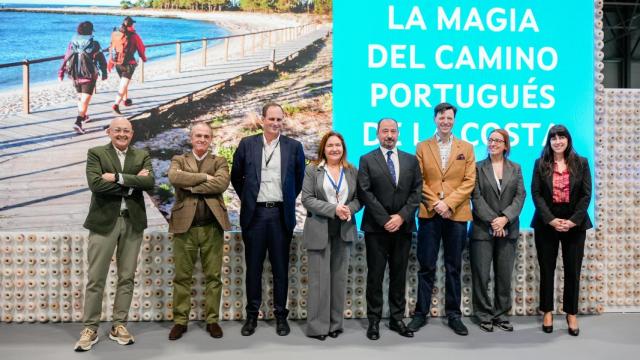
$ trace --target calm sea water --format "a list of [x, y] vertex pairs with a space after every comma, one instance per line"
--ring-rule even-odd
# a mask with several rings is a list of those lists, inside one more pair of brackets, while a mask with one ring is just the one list
[[[94, 26], [94, 37], [104, 49], [109, 46], [111, 30], [121, 24], [123, 17], [107, 15], [10, 12], [0, 12], [0, 64], [15, 62], [25, 59], [35, 59], [63, 55], [70, 39], [75, 33], [78, 24], [83, 21], [91, 21]], [[134, 17], [136, 30], [146, 44], [162, 43], [180, 40], [200, 39], [205, 37], [225, 36], [227, 32], [211, 23], [200, 21], [176, 19], [143, 17]], [[56, 79], [60, 60], [30, 65], [31, 82], [51, 81]], [[22, 82], [22, 67], [0, 69], [0, 91], [21, 86]], [[147, 49], [147, 57], [152, 60], [175, 55], [175, 45]], [[183, 52], [201, 48], [201, 41], [182, 45]], [[2, 4], [6, 7], [57, 7], [50, 5]], [[215, 45], [210, 42], [209, 46]]]

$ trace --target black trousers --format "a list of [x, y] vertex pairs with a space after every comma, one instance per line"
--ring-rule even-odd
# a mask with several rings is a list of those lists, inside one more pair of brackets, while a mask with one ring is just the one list
[[246, 311], [248, 317], [257, 317], [262, 300], [262, 282], [263, 264], [268, 250], [273, 279], [274, 315], [279, 318], [285, 317], [289, 314], [286, 308], [288, 288], [289, 254], [292, 232], [285, 229], [281, 208], [274, 208], [256, 207], [252, 224], [246, 229], [242, 229], [243, 239], [245, 246], [246, 278], [246, 294], [247, 298]]
[[535, 241], [540, 271], [540, 302], [539, 309], [544, 312], [554, 311], [554, 281], [557, 257], [560, 243], [562, 250], [562, 257], [564, 269], [564, 278], [563, 311], [569, 314], [577, 314], [578, 310], [578, 305], [580, 285], [580, 274], [584, 252], [584, 248], [586, 236], [586, 231], [574, 230], [566, 232], [558, 232], [552, 227], [548, 225], [535, 228]]
[[380, 320], [382, 316], [383, 302], [383, 284], [385, 269], [389, 262], [389, 278], [388, 301], [390, 312], [390, 319], [401, 321], [404, 317], [406, 303], [405, 294], [407, 269], [412, 237], [412, 233], [378, 233], [366, 232], [365, 236], [367, 263], [368, 270], [366, 295], [367, 307], [367, 317], [371, 320]]

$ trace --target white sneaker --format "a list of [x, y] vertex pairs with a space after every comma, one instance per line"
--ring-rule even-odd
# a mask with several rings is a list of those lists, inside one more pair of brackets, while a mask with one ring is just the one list
[[75, 345], [74, 350], [77, 352], [87, 351], [91, 349], [93, 345], [97, 343], [98, 341], [97, 331], [90, 329], [92, 328], [85, 327], [80, 334], [80, 338]]
[[135, 343], [134, 338], [128, 331], [125, 326], [120, 324], [121, 325], [114, 325], [111, 329], [109, 334], [109, 338], [115, 341], [121, 345], [129, 345]]
[[77, 132], [75, 133], [81, 134], [85, 134], [85, 131], [82, 126], [82, 123], [78, 123], [74, 124], [73, 129]]

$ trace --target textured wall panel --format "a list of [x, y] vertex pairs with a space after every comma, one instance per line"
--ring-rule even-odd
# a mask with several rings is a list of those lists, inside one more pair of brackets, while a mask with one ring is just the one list
[[[9, 322], [81, 321], [87, 270], [86, 253], [86, 234], [57, 234], [53, 233], [23, 234], [3, 234], [1, 241], [2, 256], [0, 298], [2, 321]], [[130, 316], [131, 321], [172, 320], [173, 245], [172, 235], [165, 233], [146, 233], [140, 252]], [[242, 320], [245, 300], [244, 275], [244, 245], [238, 232], [225, 233], [222, 271], [223, 285], [221, 315], [224, 320]], [[513, 279], [513, 315], [531, 315], [536, 313], [538, 298], [538, 270], [532, 233], [527, 232], [520, 237], [517, 247], [517, 256]], [[598, 247], [590, 231], [582, 277], [580, 308], [581, 313], [600, 313], [606, 300], [603, 257], [598, 255], [607, 249], [603, 246]], [[364, 241], [361, 235], [352, 248], [348, 274], [345, 318], [366, 318], [366, 257]], [[306, 252], [301, 246], [301, 233], [294, 236], [291, 246], [289, 281], [289, 306], [291, 318], [305, 318], [308, 283]], [[204, 280], [199, 264], [195, 270], [192, 298], [193, 309], [190, 318], [202, 320], [204, 316]], [[415, 306], [417, 287], [416, 273], [419, 267], [415, 254], [415, 238], [409, 261], [407, 287], [407, 316]], [[117, 271], [114, 257], [108, 274], [103, 305], [103, 321], [111, 318], [117, 278]], [[444, 315], [444, 266], [440, 255], [431, 313], [435, 316]], [[260, 318], [273, 318], [272, 292], [273, 288], [270, 266], [267, 259], [263, 279], [263, 303]], [[467, 253], [465, 250], [462, 277], [462, 310], [465, 315], [471, 314], [471, 279]], [[636, 285], [630, 278], [638, 273], [614, 271], [613, 276], [621, 275], [621, 296], [626, 296], [627, 289]], [[555, 287], [562, 289], [560, 270]], [[558, 293], [557, 304], [560, 309], [561, 297]], [[629, 262], [626, 256], [622, 256], [625, 265]], [[614, 292], [612, 300], [617, 301], [617, 292]], [[385, 304], [384, 314], [388, 314], [388, 308]], [[385, 276], [385, 290], [389, 280]]]

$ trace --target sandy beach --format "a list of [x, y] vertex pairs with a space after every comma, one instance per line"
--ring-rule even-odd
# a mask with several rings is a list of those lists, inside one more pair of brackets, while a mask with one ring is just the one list
[[[19, 11], [70, 13], [103, 14], [107, 15], [179, 18], [190, 20], [209, 21], [225, 29], [232, 35], [244, 34], [254, 32], [302, 25], [312, 21], [312, 17], [296, 14], [270, 14], [235, 12], [200, 12], [152, 9], [135, 9], [123, 10], [119, 9], [94, 7], [90, 8], [71, 7], [53, 9], [49, 8], [39, 8], [21, 9]], [[52, 74], [52, 81], [31, 84], [30, 95], [32, 112], [63, 102], [76, 100], [76, 94], [70, 81], [66, 79], [61, 83], [55, 80], [56, 74]], [[169, 75], [176, 72], [175, 57], [166, 57], [158, 60], [151, 59], [144, 65], [144, 75], [146, 81]], [[22, 89], [0, 90], [0, 118], [22, 111]], [[182, 54], [182, 70], [201, 66], [201, 51], [197, 50]], [[224, 46], [221, 42], [214, 46], [210, 46], [207, 53], [208, 62], [223, 61], [224, 55]], [[114, 70], [106, 81], [98, 81], [97, 92], [116, 89], [119, 79]], [[229, 46], [230, 58], [240, 56], [241, 46], [240, 38], [231, 38]], [[245, 46], [245, 53], [248, 54], [252, 45], [252, 39], [248, 36]], [[139, 71], [136, 71], [133, 81], [138, 81]], [[194, 38], [198, 38], [199, 34], [194, 34]], [[168, 43], [174, 39], [167, 39]]]

